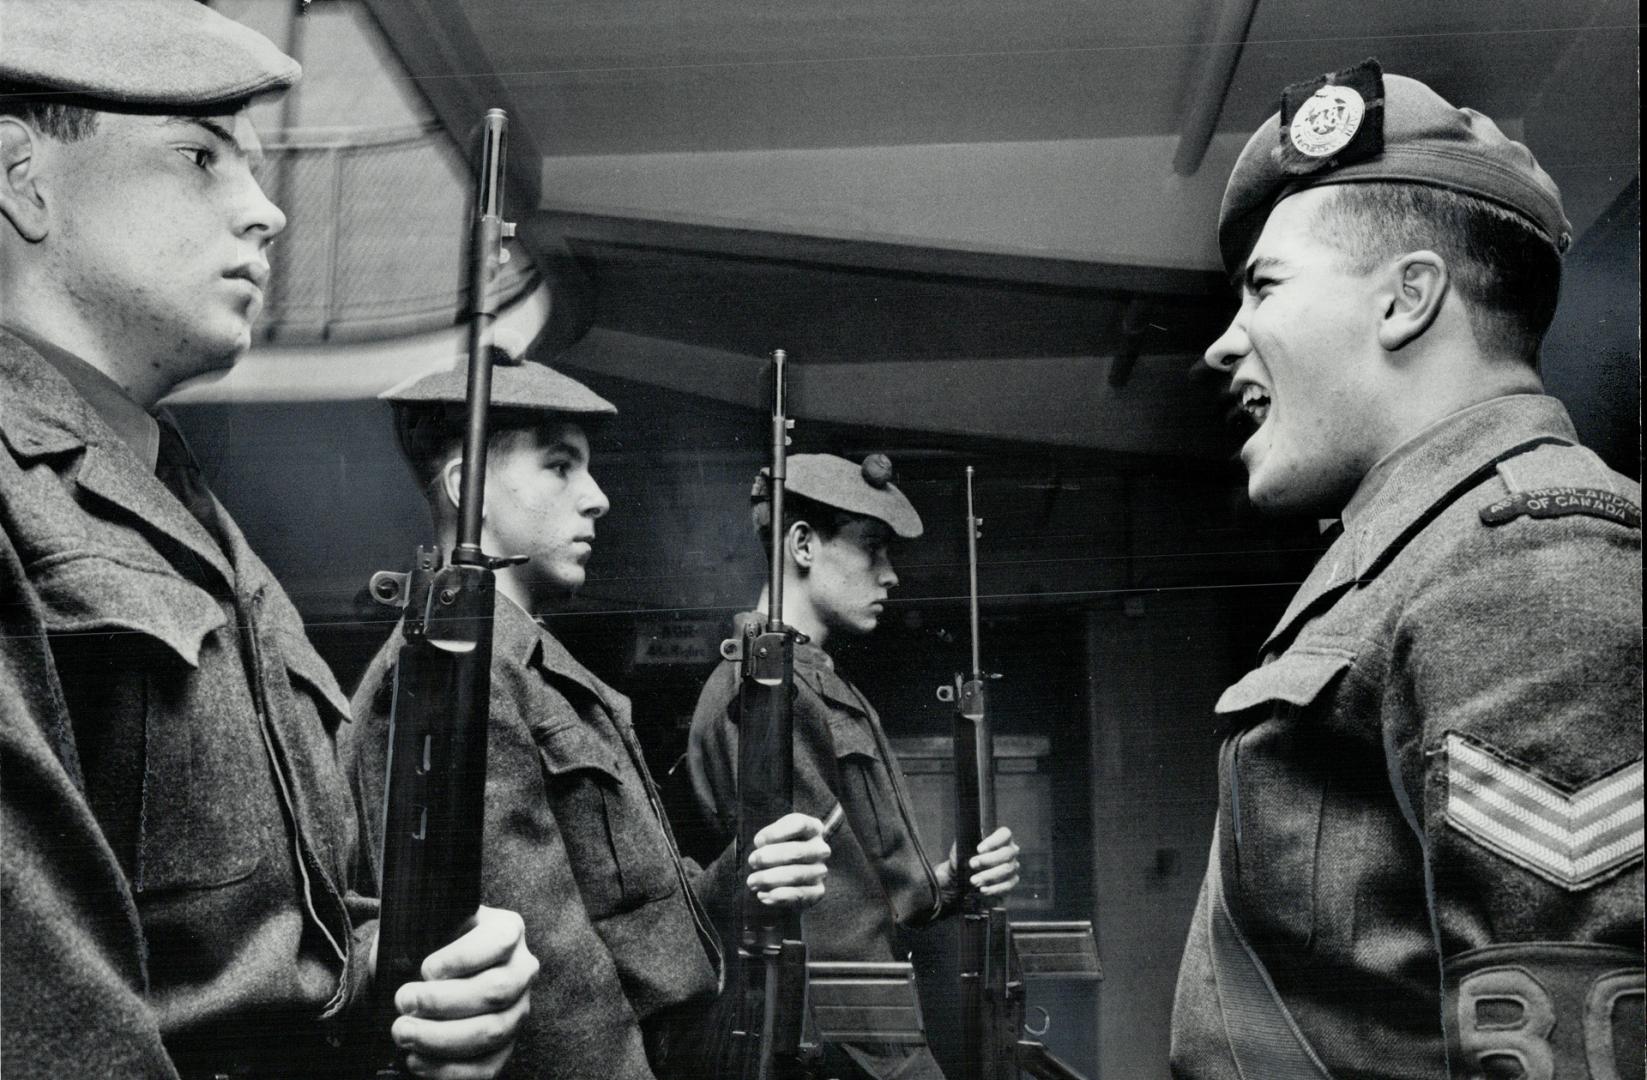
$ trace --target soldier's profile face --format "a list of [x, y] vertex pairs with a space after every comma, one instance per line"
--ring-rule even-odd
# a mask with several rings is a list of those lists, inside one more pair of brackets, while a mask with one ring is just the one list
[[807, 579], [810, 598], [815, 610], [831, 629], [852, 634], [867, 634], [876, 628], [890, 590], [899, 583], [890, 559], [889, 548], [893, 533], [886, 523], [868, 517], [853, 517], [830, 538], [819, 543]]
[[70, 143], [41, 138], [46, 196], [52, 200], [48, 273], [77, 303], [101, 340], [177, 379], [228, 365], [250, 345], [252, 326], [261, 311], [269, 272], [265, 247], [286, 226], [284, 214], [266, 197], [252, 171], [262, 156], [257, 135], [243, 110], [199, 117], [101, 113], [94, 133]]
[[1372, 275], [1356, 273], [1342, 251], [1320, 235], [1316, 214], [1335, 189], [1322, 186], [1287, 197], [1275, 207], [1247, 259], [1240, 285], [1241, 307], [1224, 333], [1206, 350], [1206, 363], [1231, 375], [1231, 391], [1255, 429], [1240, 450], [1248, 475], [1248, 494], [1255, 506], [1274, 511], [1336, 515], [1375, 460], [1379, 419], [1372, 407], [1371, 381], [1377, 374], [1375, 299]]
[[595, 540], [595, 523], [609, 508], [609, 502], [590, 471], [590, 443], [580, 424], [552, 423], [511, 432], [489, 450], [485, 499], [485, 526], [489, 553], [528, 556], [527, 563], [511, 571], [523, 578], [535, 594], [545, 599], [568, 595], [583, 585]]

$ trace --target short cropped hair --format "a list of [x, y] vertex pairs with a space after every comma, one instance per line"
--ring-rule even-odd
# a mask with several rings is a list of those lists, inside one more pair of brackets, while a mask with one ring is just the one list
[[85, 138], [95, 132], [100, 116], [95, 109], [54, 99], [35, 89], [0, 81], [0, 115], [11, 115], [23, 120], [39, 132], [61, 142], [74, 142]]
[[[784, 516], [786, 527], [791, 527], [798, 522], [804, 522], [824, 541], [831, 540], [854, 521], [864, 517], [823, 503], [813, 499], [786, 491], [784, 498]], [[756, 516], [756, 531], [763, 550], [770, 562], [772, 537], [769, 510]]]
[[[394, 403], [394, 430], [403, 456], [425, 494], [432, 502], [439, 499], [438, 482], [447, 463], [460, 454], [467, 421], [467, 408], [456, 404], [420, 403]], [[588, 431], [590, 418], [524, 409], [494, 408], [489, 413], [487, 449], [489, 456], [508, 449], [529, 433], [551, 424], [576, 423]]]
[[1436, 251], [1447, 263], [1453, 282], [1466, 301], [1473, 330], [1482, 348], [1536, 365], [1539, 346], [1553, 318], [1559, 294], [1562, 261], [1554, 244], [1521, 216], [1494, 203], [1448, 189], [1423, 184], [1370, 182], [1333, 185], [1334, 198], [1324, 201], [1317, 214], [1318, 234], [1345, 253], [1358, 273], [1369, 271], [1387, 259], [1424, 248]]

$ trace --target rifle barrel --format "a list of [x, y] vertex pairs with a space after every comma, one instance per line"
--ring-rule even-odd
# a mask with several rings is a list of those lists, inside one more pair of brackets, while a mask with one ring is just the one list
[[783, 621], [783, 591], [785, 530], [783, 513], [787, 466], [788, 425], [786, 403], [785, 369], [786, 351], [779, 349], [772, 352], [774, 380], [773, 407], [770, 426], [770, 447], [771, 469], [770, 485], [771, 541], [769, 580], [768, 631], [778, 631]]
[[463, 444], [463, 462], [460, 495], [460, 523], [452, 562], [457, 565], [486, 565], [480, 546], [484, 482], [487, 452], [487, 431], [492, 374], [492, 360], [489, 345], [497, 304], [491, 288], [502, 265], [502, 241], [507, 231], [502, 215], [505, 142], [508, 122], [505, 110], [493, 108], [486, 113], [482, 124], [478, 181], [470, 254], [467, 415]]
[[970, 644], [971, 656], [971, 678], [980, 681], [982, 677], [979, 637], [979, 606], [977, 573], [978, 567], [977, 542], [980, 524], [974, 510], [973, 488], [974, 468], [969, 465], [966, 469], [967, 533], [968, 543]]

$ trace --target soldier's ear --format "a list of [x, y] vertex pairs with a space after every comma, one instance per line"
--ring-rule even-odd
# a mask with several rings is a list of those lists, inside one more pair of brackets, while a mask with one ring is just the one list
[[462, 481], [462, 456], [455, 456], [443, 466], [438, 481], [443, 499], [442, 511], [447, 514], [455, 514], [460, 505], [460, 497]]
[[1387, 351], [1395, 352], [1421, 337], [1435, 322], [1442, 309], [1450, 289], [1450, 274], [1445, 260], [1434, 251], [1421, 250], [1406, 254], [1396, 260], [1387, 272], [1386, 287], [1379, 297], [1384, 309], [1378, 327], [1379, 344]]
[[13, 116], [0, 115], [0, 213], [22, 239], [30, 243], [39, 243], [49, 232], [50, 221], [46, 204], [39, 187], [39, 137], [30, 126]]
[[818, 540], [815, 530], [805, 521], [797, 521], [790, 526], [786, 534], [786, 548], [790, 557], [803, 572], [810, 569], [815, 559]]

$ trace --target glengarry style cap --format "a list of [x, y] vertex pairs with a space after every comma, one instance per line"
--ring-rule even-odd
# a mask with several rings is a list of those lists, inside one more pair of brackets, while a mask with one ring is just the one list
[[1472, 109], [1454, 107], [1425, 84], [1404, 76], [1383, 74], [1376, 59], [1284, 89], [1281, 109], [1253, 134], [1237, 160], [1224, 193], [1217, 232], [1225, 268], [1234, 274], [1259, 234], [1272, 208], [1290, 193], [1321, 185], [1376, 181], [1423, 184], [1453, 190], [1489, 201], [1521, 216], [1562, 253], [1570, 245], [1571, 233], [1557, 186], [1526, 146], [1507, 137], [1490, 118]]
[[[915, 539], [923, 533], [923, 525], [914, 507], [894, 483], [892, 463], [885, 454], [874, 453], [858, 464], [836, 455], [808, 454], [790, 456], [786, 463], [786, 491], [846, 512], [877, 519], [887, 524], [900, 539]], [[753, 519], [758, 531], [770, 521], [770, 469], [763, 468], [756, 476], [751, 494]]]
[[261, 34], [193, 0], [0, 0], [0, 82], [28, 94], [62, 94], [66, 103], [188, 110], [239, 103], [260, 95], [284, 90], [300, 78], [300, 65]]

